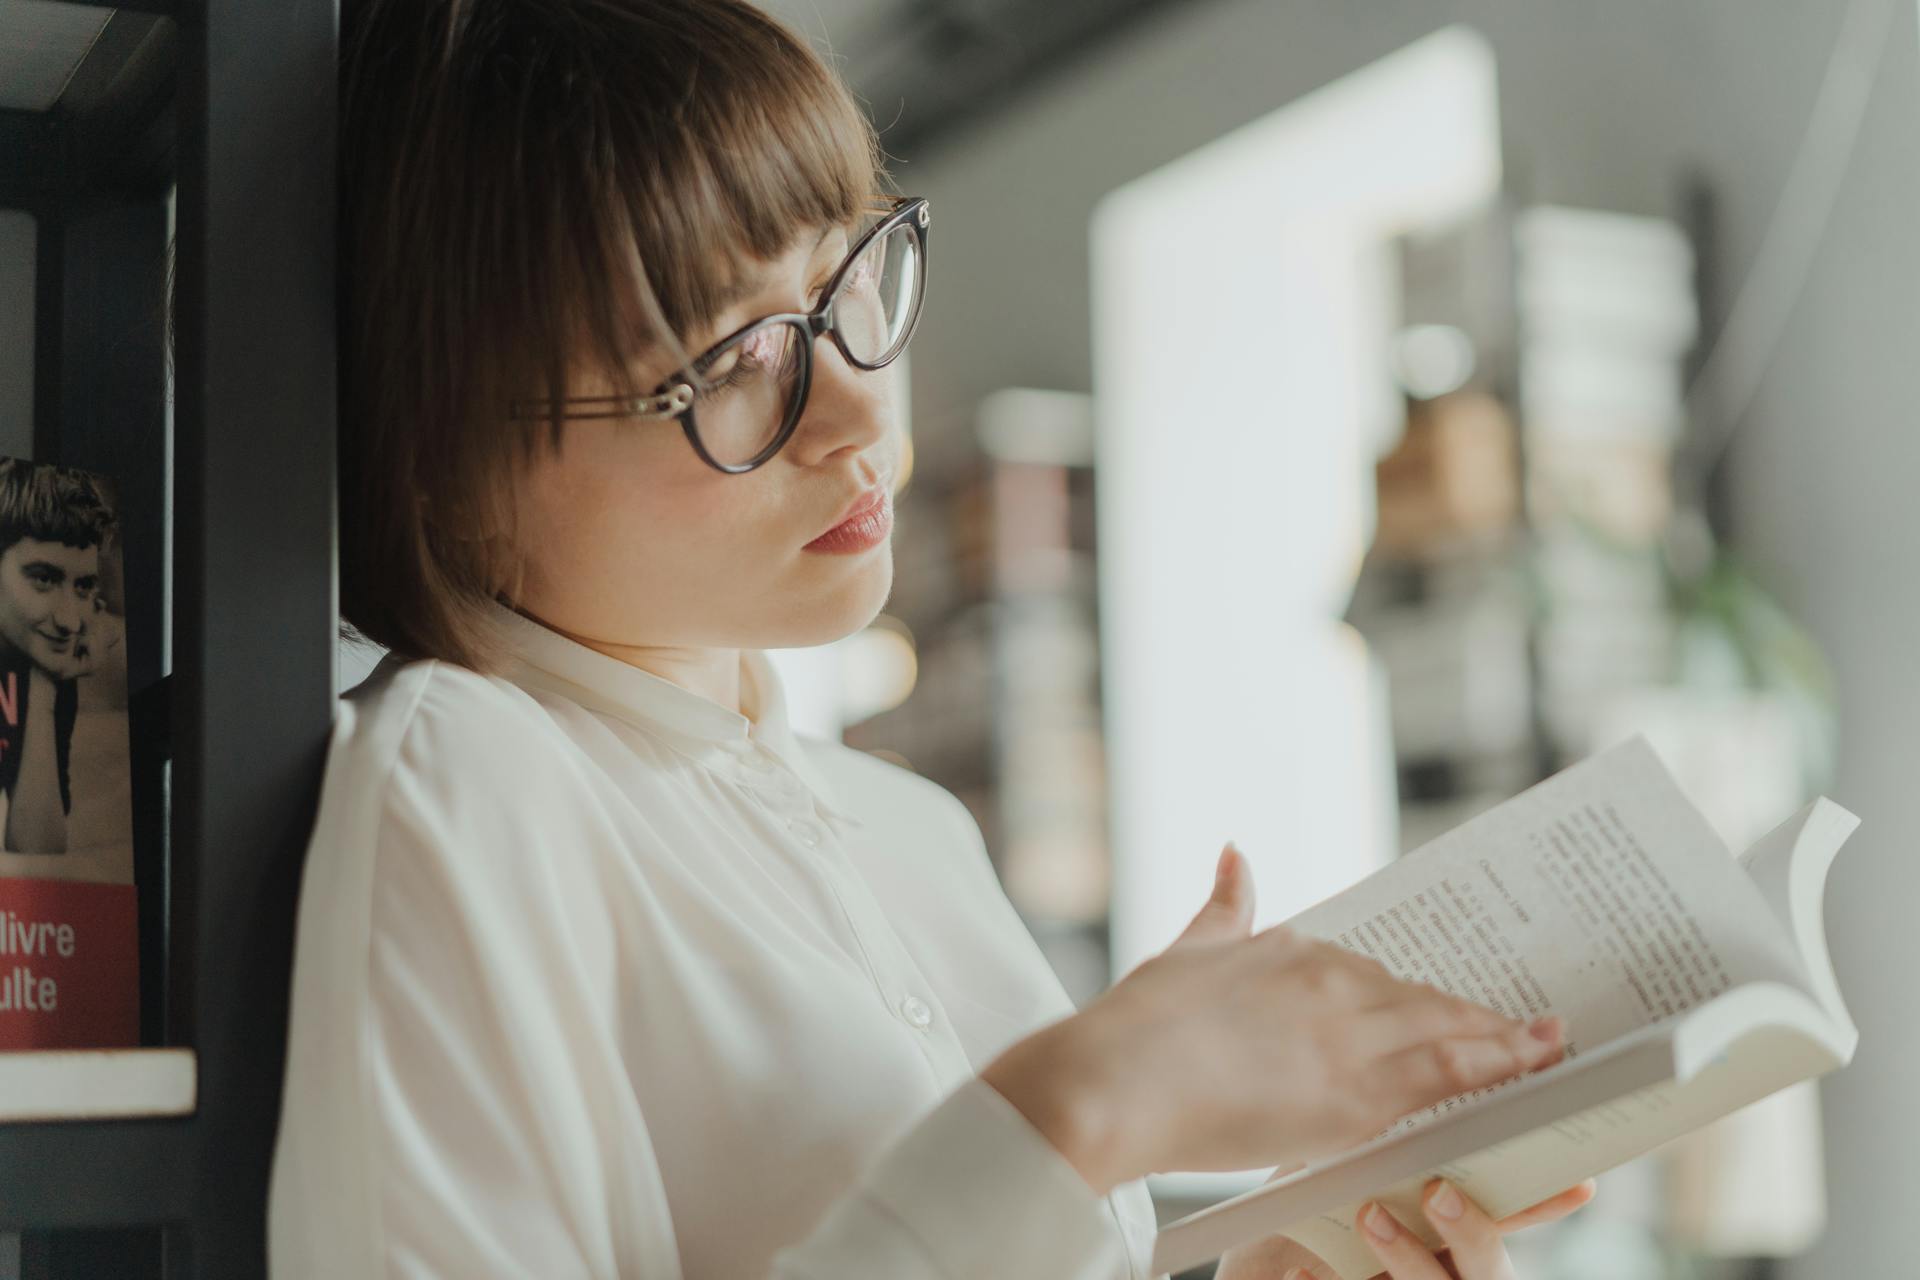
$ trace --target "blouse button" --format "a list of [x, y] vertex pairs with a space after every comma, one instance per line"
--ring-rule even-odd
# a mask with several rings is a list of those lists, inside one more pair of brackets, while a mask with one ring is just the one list
[[901, 1002], [900, 1011], [907, 1022], [919, 1029], [926, 1029], [932, 1021], [932, 1012], [930, 1007], [922, 1000], [916, 996], [909, 995]]
[[821, 834], [818, 828], [812, 823], [796, 819], [788, 823], [788, 828], [800, 842], [810, 848], [817, 848], [821, 842]]

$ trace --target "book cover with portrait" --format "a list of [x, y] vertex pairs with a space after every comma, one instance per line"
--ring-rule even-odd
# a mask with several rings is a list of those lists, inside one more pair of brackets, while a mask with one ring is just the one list
[[113, 485], [104, 475], [0, 456], [0, 1049], [125, 1046], [138, 1043], [138, 972], [122, 559]]

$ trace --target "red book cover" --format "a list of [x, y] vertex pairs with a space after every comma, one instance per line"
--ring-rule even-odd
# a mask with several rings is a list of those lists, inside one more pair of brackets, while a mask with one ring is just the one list
[[138, 1044], [137, 926], [134, 886], [71, 881], [0, 878], [0, 1049], [83, 1048]]
[[133, 860], [122, 561], [112, 484], [92, 473], [0, 456], [0, 1050], [131, 1046], [139, 1043], [138, 935]]

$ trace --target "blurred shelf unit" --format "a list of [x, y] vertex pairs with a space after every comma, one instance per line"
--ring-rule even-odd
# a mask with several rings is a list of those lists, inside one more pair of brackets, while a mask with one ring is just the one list
[[[1609, 701], [1667, 676], [1673, 625], [1658, 549], [1672, 507], [1667, 465], [1681, 426], [1680, 371], [1694, 330], [1691, 260], [1684, 235], [1664, 220], [1550, 207], [1522, 207], [1509, 194], [1462, 223], [1399, 239], [1400, 326], [1390, 349], [1405, 405], [1404, 433], [1375, 467], [1377, 528], [1346, 613], [1384, 670], [1397, 781], [1399, 849], [1418, 848], [1588, 752]], [[1608, 1186], [1647, 1190], [1658, 1178], [1644, 1162], [1610, 1174]], [[1618, 1229], [1643, 1246], [1657, 1228], [1650, 1214]]]
[[[1398, 778], [1400, 849], [1410, 851], [1575, 759], [1636, 733], [1644, 734], [1730, 848], [1744, 847], [1809, 796], [1808, 761], [1820, 738], [1812, 695], [1766, 664], [1807, 665], [1811, 644], [1718, 557], [1706, 507], [1716, 495], [1678, 487], [1689, 421], [1686, 385], [1707, 306], [1695, 245], [1711, 247], [1710, 190], [1693, 179], [1681, 219], [1502, 202], [1459, 225], [1400, 241], [1402, 324], [1392, 348], [1406, 408], [1404, 436], [1376, 468], [1378, 529], [1347, 611], [1385, 671]], [[1731, 1261], [1797, 1253], [1821, 1228], [1819, 1125], [1811, 1091], [1794, 1090], [1606, 1174], [1602, 1199], [1627, 1203], [1628, 1212], [1543, 1232], [1562, 1256], [1670, 1252], [1675, 1274], [1766, 1274], [1767, 1263]]]
[[125, 548], [128, 715], [140, 972], [140, 1045], [0, 1053], [0, 1233], [17, 1232], [22, 1277], [264, 1277], [266, 1183], [279, 1107], [296, 892], [334, 708], [334, 343], [332, 287], [336, 33], [332, 7], [263, 0], [113, 4], [0, 0], [0, 212], [24, 261], [0, 264], [8, 279], [31, 283], [8, 295], [4, 331], [28, 334], [31, 350], [1, 360], [0, 417], [0, 452], [111, 476]]
[[1006, 892], [1076, 1000], [1104, 988], [1109, 863], [1106, 827], [1106, 770], [1100, 725], [1090, 399], [1080, 394], [1012, 387], [984, 398], [968, 431], [954, 429], [938, 449], [921, 449], [895, 538], [896, 589], [887, 609], [915, 636], [920, 677], [907, 702], [846, 731], [847, 742], [900, 759], [957, 793], [975, 814]]
[[898, 706], [845, 727], [842, 737], [849, 745], [881, 755], [927, 776], [958, 795], [980, 824], [990, 851], [999, 847], [990, 743], [992, 602], [987, 578], [990, 530], [984, 463], [971, 451], [917, 438], [913, 471], [898, 507], [894, 537], [894, 587], [885, 611], [912, 639], [916, 669], [912, 694]]
[[1401, 847], [1408, 850], [1595, 748], [1618, 701], [1671, 678], [1676, 629], [1662, 547], [1675, 511], [1670, 469], [1683, 427], [1682, 373], [1699, 325], [1688, 235], [1669, 219], [1548, 206], [1520, 207], [1508, 199], [1459, 224], [1399, 241], [1402, 323], [1393, 345], [1396, 376], [1406, 396], [1405, 433], [1376, 467], [1378, 530], [1347, 613], [1385, 668], [1401, 797]]

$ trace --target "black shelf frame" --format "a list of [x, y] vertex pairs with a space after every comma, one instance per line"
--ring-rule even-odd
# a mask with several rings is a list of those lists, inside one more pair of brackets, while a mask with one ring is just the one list
[[[334, 164], [336, 8], [281, 0], [145, 0], [105, 6], [115, 12], [49, 112], [0, 110], [0, 206], [25, 210], [36, 220], [34, 458], [104, 472], [116, 480], [125, 535], [136, 886], [139, 894], [142, 1044], [191, 1047], [197, 1055], [197, 1110], [183, 1117], [0, 1124], [0, 1231], [21, 1230], [25, 1277], [263, 1278], [268, 1177], [280, 1105], [297, 891], [336, 702]], [[166, 195], [175, 188], [172, 415], [166, 390]]]

